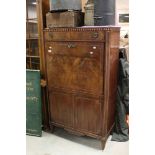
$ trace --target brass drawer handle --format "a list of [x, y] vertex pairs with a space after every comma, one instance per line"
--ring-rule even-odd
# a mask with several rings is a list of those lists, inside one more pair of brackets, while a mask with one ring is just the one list
[[76, 48], [76, 45], [74, 44], [68, 44], [68, 48]]
[[95, 33], [92, 33], [91, 37], [94, 38], [98, 38], [98, 34], [99, 36], [98, 32], [93, 32]]

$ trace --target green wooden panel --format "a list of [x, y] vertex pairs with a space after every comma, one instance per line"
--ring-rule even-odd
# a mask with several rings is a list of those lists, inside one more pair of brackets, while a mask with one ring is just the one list
[[37, 136], [41, 136], [42, 134], [42, 117], [41, 112], [42, 114], [41, 103], [41, 94], [40, 77], [40, 71], [38, 70], [26, 70], [26, 134], [31, 135]]

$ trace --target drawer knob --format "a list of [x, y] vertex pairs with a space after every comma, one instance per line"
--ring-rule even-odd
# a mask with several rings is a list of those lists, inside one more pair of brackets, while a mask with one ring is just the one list
[[92, 56], [94, 52], [91, 51], [90, 53]]
[[53, 50], [48, 50], [49, 53], [53, 52], [51, 51]]
[[52, 49], [51, 45], [50, 47], [49, 45], [49, 49]]
[[93, 46], [93, 49], [96, 49], [96, 46]]

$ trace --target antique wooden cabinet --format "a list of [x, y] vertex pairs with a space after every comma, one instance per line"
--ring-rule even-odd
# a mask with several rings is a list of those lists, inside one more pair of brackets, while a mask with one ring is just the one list
[[114, 125], [115, 110], [116, 96], [117, 82], [117, 78], [119, 39], [120, 27], [104, 26], [106, 27], [91, 27], [69, 28], [53, 28], [44, 30], [45, 48], [45, 55], [48, 89], [49, 100], [50, 126], [52, 131], [54, 126], [62, 127], [66, 130], [79, 135], [85, 135], [93, 137], [101, 140], [102, 148], [104, 150], [105, 143]]

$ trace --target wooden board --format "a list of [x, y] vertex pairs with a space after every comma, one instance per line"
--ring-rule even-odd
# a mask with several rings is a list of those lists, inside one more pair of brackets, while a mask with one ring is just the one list
[[42, 117], [41, 112], [42, 114], [41, 105], [41, 95], [40, 78], [40, 71], [38, 70], [26, 70], [26, 134], [31, 135], [37, 136], [41, 136], [42, 134]]

